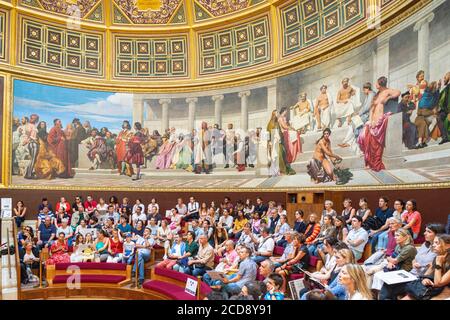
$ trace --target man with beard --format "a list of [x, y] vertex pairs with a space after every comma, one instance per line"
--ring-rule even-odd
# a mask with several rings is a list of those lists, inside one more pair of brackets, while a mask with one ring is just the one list
[[233, 128], [233, 124], [228, 124], [227, 129], [225, 132], [224, 145], [225, 163], [225, 167], [223, 168], [229, 168], [231, 162], [234, 168], [235, 164], [235, 159], [233, 154], [235, 150], [235, 131]]
[[195, 174], [200, 174], [203, 170], [207, 174], [209, 174], [212, 167], [211, 139], [209, 129], [208, 131], [208, 126], [206, 122], [202, 122], [200, 131], [198, 133], [198, 140], [196, 140], [197, 145], [194, 148], [194, 154]]
[[349, 126], [351, 122], [351, 116], [354, 112], [355, 106], [352, 100], [356, 93], [355, 89], [349, 84], [349, 78], [344, 78], [342, 81], [342, 86], [337, 95], [335, 110], [336, 118], [338, 121], [338, 127], [342, 127], [342, 118], [346, 118]]
[[[449, 141], [448, 135], [448, 131], [450, 120], [448, 117], [450, 108], [450, 72], [447, 72], [444, 77], [444, 88], [440, 91], [439, 100], [438, 107], [439, 105], [439, 112], [437, 116], [437, 124], [439, 129], [441, 133], [441, 140], [438, 144], [443, 144]], [[441, 87], [441, 79], [438, 84], [439, 90]], [[444, 124], [447, 123], [447, 125]]]
[[107, 148], [105, 140], [100, 134], [96, 128], [93, 128], [91, 132], [91, 138], [87, 145], [89, 149], [88, 154], [87, 154], [89, 158], [93, 165], [88, 169], [91, 170], [98, 169], [101, 163], [107, 159]]
[[126, 167], [125, 156], [127, 152], [127, 146], [128, 142], [132, 136], [130, 123], [126, 120], [124, 120], [122, 125], [122, 129], [119, 133], [116, 139], [116, 149], [117, 167], [120, 174], [120, 175], [124, 175], [126, 171]]
[[39, 120], [39, 116], [36, 114], [31, 114], [29, 123], [25, 127], [25, 133], [28, 147], [28, 151], [30, 155], [31, 159], [24, 176], [27, 179], [36, 179], [35, 167], [34, 169], [39, 149], [39, 145], [37, 137], [38, 130], [37, 129], [37, 124]]
[[54, 119], [54, 126], [49, 132], [47, 139], [49, 149], [55, 154], [57, 158], [61, 160], [65, 167], [65, 171], [59, 176], [62, 178], [69, 178], [73, 177], [73, 174], [68, 152], [67, 145], [67, 141], [64, 132], [62, 128], [62, 123], [60, 119]]
[[328, 128], [324, 129], [322, 137], [316, 142], [316, 146], [312, 158], [307, 166], [307, 171], [311, 178], [315, 183], [335, 181], [334, 169], [333, 162], [338, 161], [342, 161], [341, 157], [333, 153], [331, 149], [331, 142], [329, 138], [331, 134], [331, 130]]

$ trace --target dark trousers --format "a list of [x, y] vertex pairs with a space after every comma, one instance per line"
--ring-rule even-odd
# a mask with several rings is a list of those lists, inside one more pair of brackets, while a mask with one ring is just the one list
[[446, 129], [444, 124], [447, 117], [448, 113], [443, 111], [440, 111], [437, 117], [437, 124], [439, 129], [441, 133], [442, 140], [444, 141], [448, 141], [448, 134], [447, 129]]
[[379, 294], [379, 300], [397, 300], [397, 297], [401, 295], [405, 295], [406, 293], [406, 283], [402, 283], [398, 284], [394, 284], [390, 285], [384, 284]]

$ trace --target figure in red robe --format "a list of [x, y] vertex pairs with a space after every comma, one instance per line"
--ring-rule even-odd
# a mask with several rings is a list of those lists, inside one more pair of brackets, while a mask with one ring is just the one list
[[48, 145], [50, 150], [53, 151], [57, 158], [61, 160], [65, 167], [65, 171], [60, 174], [59, 177], [64, 178], [73, 178], [74, 174], [70, 163], [66, 137], [62, 128], [62, 123], [60, 119], [54, 119], [54, 127], [50, 131], [47, 138]]

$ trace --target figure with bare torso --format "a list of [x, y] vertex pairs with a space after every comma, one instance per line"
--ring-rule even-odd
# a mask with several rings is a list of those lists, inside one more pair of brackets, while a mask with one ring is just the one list
[[342, 161], [341, 157], [333, 153], [331, 147], [331, 143], [330, 139], [331, 131], [329, 128], [323, 129], [323, 134], [321, 138], [316, 142], [315, 151], [314, 149], [313, 157], [310, 161], [307, 166], [307, 171], [311, 178], [315, 183], [325, 182], [336, 181], [336, 178], [334, 174], [334, 163], [337, 162]]
[[327, 85], [322, 85], [320, 89], [320, 94], [317, 98], [315, 102], [314, 109], [314, 115], [316, 122], [316, 129], [321, 130], [324, 128], [330, 127], [331, 115], [331, 108], [332, 102], [331, 97], [327, 91]]
[[346, 118], [349, 126], [351, 122], [351, 117], [355, 110], [355, 108], [352, 98], [356, 93], [353, 87], [349, 83], [349, 78], [344, 78], [342, 81], [342, 86], [339, 90], [337, 94], [335, 113], [336, 113], [336, 118], [338, 121], [338, 127], [342, 127], [342, 118]]
[[358, 143], [361, 150], [364, 154], [365, 165], [367, 169], [371, 169], [375, 171], [379, 171], [385, 169], [382, 159], [384, 149], [385, 137], [388, 121], [388, 119], [391, 113], [384, 113], [384, 104], [388, 101], [399, 97], [401, 93], [399, 90], [387, 88], [387, 77], [380, 77], [375, 84], [378, 91], [373, 100], [369, 115], [369, 119], [358, 138]]
[[311, 122], [312, 118], [310, 101], [307, 98], [307, 93], [300, 93], [298, 102], [294, 106], [290, 107], [291, 112], [290, 117], [291, 124], [294, 129], [304, 133], [306, 130], [311, 128]]

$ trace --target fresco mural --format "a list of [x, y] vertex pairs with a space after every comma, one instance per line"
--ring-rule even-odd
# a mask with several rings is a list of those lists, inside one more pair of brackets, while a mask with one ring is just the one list
[[350, 187], [438, 183], [450, 181], [450, 144], [448, 140], [449, 129], [450, 61], [445, 58], [450, 52], [449, 26], [444, 22], [450, 7], [448, 2], [435, 10], [431, 19], [427, 18], [429, 37], [427, 56], [418, 49], [423, 43], [403, 40], [417, 37], [417, 27], [409, 27], [375, 39], [338, 57], [315, 66], [280, 78], [244, 87], [181, 94], [100, 92], [47, 85], [15, 79], [12, 133], [12, 185], [110, 187], [213, 189], [260, 188], [264, 189]]

